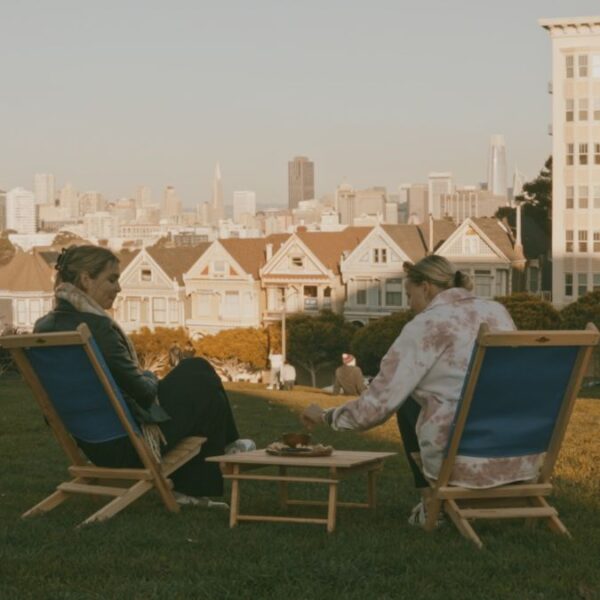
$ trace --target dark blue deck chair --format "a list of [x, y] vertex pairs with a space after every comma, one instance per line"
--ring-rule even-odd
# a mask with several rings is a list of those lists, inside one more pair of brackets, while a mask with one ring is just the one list
[[[169, 475], [199, 453], [205, 438], [187, 437], [158, 462], [143, 436], [92, 337], [87, 325], [83, 324], [74, 331], [57, 333], [8, 336], [0, 338], [0, 345], [9, 350], [22, 375], [31, 388], [38, 405], [70, 462], [68, 469], [72, 479], [58, 484], [55, 492], [21, 516], [27, 517], [48, 512], [74, 495], [108, 496], [112, 499], [80, 525], [108, 519], [129, 505], [151, 489], [156, 489], [167, 510], [176, 512], [180, 509], [173, 495]], [[72, 437], [94, 443], [129, 437], [140, 459], [141, 468], [109, 468], [95, 466], [87, 461]]]
[[[444, 511], [462, 534], [481, 548], [482, 543], [469, 521], [479, 519], [525, 518], [530, 524], [535, 519], [544, 519], [554, 532], [570, 535], [554, 508], [546, 500], [553, 490], [551, 478], [568, 423], [593, 349], [598, 343], [600, 336], [595, 326], [590, 323], [584, 331], [537, 331], [493, 332], [485, 324], [481, 327], [450, 434], [445, 457], [437, 480], [430, 480], [431, 498], [428, 502], [425, 530], [435, 530], [440, 511]], [[538, 476], [534, 481], [514, 483], [487, 489], [470, 489], [449, 484], [456, 457], [502, 458], [531, 455], [545, 453]]]

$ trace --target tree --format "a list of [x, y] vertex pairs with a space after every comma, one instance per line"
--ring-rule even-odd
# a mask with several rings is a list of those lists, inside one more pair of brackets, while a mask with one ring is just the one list
[[265, 369], [267, 362], [268, 334], [266, 330], [254, 328], [236, 328], [222, 331], [214, 335], [207, 335], [197, 341], [194, 345], [198, 353], [206, 357], [210, 362], [230, 379], [234, 379], [236, 375], [242, 371]]
[[58, 247], [63, 247], [67, 248], [73, 245], [86, 245], [91, 243], [78, 235], [72, 232], [66, 231], [61, 231], [54, 237], [52, 245]]
[[17, 251], [14, 246], [7, 237], [0, 237], [0, 266], [8, 264], [12, 259]]
[[526, 293], [519, 293], [509, 296], [501, 297], [497, 297], [496, 300], [505, 306], [519, 330], [544, 330], [561, 329], [561, 314], [548, 302], [543, 300], [536, 296]]
[[581, 297], [576, 301], [564, 307], [561, 311], [562, 325], [563, 329], [584, 329], [588, 322], [593, 322], [600, 330], [600, 290], [590, 292]]
[[413, 317], [414, 313], [408, 310], [402, 310], [371, 322], [356, 332], [352, 341], [351, 349], [359, 365], [365, 374], [375, 376], [379, 370], [381, 360], [404, 327]]
[[293, 315], [287, 319], [288, 341], [287, 356], [291, 362], [303, 368], [310, 374], [313, 387], [316, 387], [316, 378], [317, 372], [328, 366], [339, 362], [341, 354], [348, 351], [355, 330], [355, 326], [345, 321], [343, 316], [324, 309], [316, 316], [300, 313]]
[[182, 327], [177, 328], [157, 327], [152, 331], [147, 327], [143, 327], [138, 331], [131, 333], [129, 337], [135, 348], [141, 368], [154, 371], [161, 375], [165, 375], [169, 371], [168, 356], [168, 352], [170, 347], [174, 342], [178, 342], [182, 346], [188, 341], [189, 337], [186, 330]]

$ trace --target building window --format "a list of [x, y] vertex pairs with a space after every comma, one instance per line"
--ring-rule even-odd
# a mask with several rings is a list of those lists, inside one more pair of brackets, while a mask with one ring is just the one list
[[574, 164], [574, 144], [570, 143], [566, 145], [566, 165], [569, 166]]
[[600, 273], [594, 273], [593, 276], [593, 291], [599, 291], [600, 289]]
[[304, 310], [318, 310], [318, 297], [317, 286], [304, 286]]
[[213, 261], [213, 274], [216, 276], [224, 276], [225, 272], [225, 261], [221, 260], [217, 260]]
[[566, 121], [571, 123], [574, 119], [574, 100], [572, 99], [566, 99]]
[[566, 209], [573, 209], [574, 207], [574, 186], [566, 186]]
[[385, 283], [385, 306], [391, 306], [398, 307], [402, 306], [403, 280], [399, 278], [393, 279], [387, 279]]
[[529, 277], [529, 292], [535, 292], [539, 291], [539, 267], [529, 267], [528, 271]]
[[581, 253], [587, 253], [588, 249], [588, 234], [587, 230], [578, 230], [578, 251]]
[[581, 121], [587, 121], [588, 119], [588, 99], [586, 98], [581, 98], [578, 102], [579, 109], [578, 112], [578, 120]]
[[152, 273], [151, 269], [150, 269], [145, 268], [141, 269], [141, 281], [144, 282], [150, 282], [152, 279]]
[[600, 121], [600, 97], [595, 97], [593, 100], [593, 117], [594, 121]]
[[27, 306], [25, 300], [17, 300], [16, 306], [17, 320], [17, 324], [22, 325], [27, 324]]
[[579, 146], [579, 164], [582, 165], [587, 165], [588, 163], [588, 144], [586, 143], [580, 143]]
[[565, 233], [565, 241], [566, 239], [565, 246], [565, 251], [568, 253], [572, 253], [574, 249], [574, 234], [573, 230], [566, 230]]
[[588, 209], [588, 202], [589, 190], [588, 186], [578, 186], [578, 205], [580, 209]]
[[41, 316], [41, 311], [40, 300], [31, 299], [29, 307], [30, 311], [30, 322], [35, 323]]
[[140, 315], [140, 300], [131, 300], [131, 299], [127, 301], [128, 311], [128, 320], [134, 322], [139, 321]]
[[356, 305], [367, 305], [367, 281], [361, 280], [356, 281]]
[[332, 290], [329, 286], [324, 289], [323, 296], [323, 308], [326, 309], [331, 309], [332, 297]]
[[600, 78], [600, 54], [593, 54], [592, 57], [592, 77], [595, 78]]
[[569, 296], [567, 297], [573, 296], [573, 274], [571, 273], [566, 273], [564, 274], [565, 280], [564, 278], [565, 284], [565, 296]]
[[239, 315], [240, 303], [239, 291], [226, 291], [224, 297], [224, 304], [223, 308], [226, 315], [231, 316], [235, 316]]
[[290, 260], [291, 266], [293, 268], [303, 268], [303, 257], [299, 256], [292, 256]]
[[178, 303], [176, 299], [169, 299], [169, 321], [172, 323], [179, 323], [179, 310]]
[[594, 209], [600, 209], [600, 185], [595, 185], [593, 188], [593, 205]]
[[566, 78], [573, 78], [574, 76], [574, 56], [572, 55], [568, 55], [565, 57], [566, 73]]
[[588, 78], [588, 56], [584, 54], [578, 56], [578, 76], [581, 78]]
[[578, 273], [578, 277], [577, 278], [578, 282], [578, 286], [577, 291], [579, 297], [583, 296], [587, 293], [588, 289], [587, 288], [587, 284], [588, 280], [587, 273]]
[[379, 263], [383, 264], [387, 263], [387, 249], [385, 248], [376, 248], [374, 249], [373, 250], [373, 263], [379, 264]]
[[475, 295], [482, 297], [488, 297], [488, 298], [492, 296], [492, 278], [491, 271], [487, 270], [475, 270], [474, 276], [475, 280]]
[[210, 315], [212, 291], [203, 291], [198, 294], [196, 307], [198, 316], [206, 316]]
[[166, 323], [166, 298], [152, 298], [152, 310], [153, 322], [158, 323]]
[[600, 231], [594, 231], [593, 234], [593, 252], [596, 253], [600, 253]]

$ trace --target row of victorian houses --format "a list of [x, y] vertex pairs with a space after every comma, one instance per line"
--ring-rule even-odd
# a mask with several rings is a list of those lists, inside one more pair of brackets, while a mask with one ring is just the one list
[[[339, 232], [302, 231], [252, 239], [225, 239], [186, 248], [151, 247], [121, 254], [121, 290], [114, 308], [114, 316], [127, 332], [146, 327], [186, 327], [193, 336], [214, 333], [227, 328], [263, 326], [281, 319], [283, 310], [290, 314], [300, 311], [315, 313], [324, 308], [343, 313], [347, 320], [363, 324], [408, 306], [403, 284], [403, 261], [415, 262], [431, 252], [443, 256], [471, 275], [477, 296], [490, 297], [509, 294], [515, 288], [514, 281], [519, 281], [518, 289], [526, 289], [525, 260], [510, 231], [503, 223], [491, 218], [471, 218], [457, 226], [449, 221], [431, 221], [424, 225], [381, 225], [374, 227], [349, 227]], [[28, 331], [39, 316], [49, 310], [52, 300], [53, 253], [36, 252], [32, 254], [18, 253], [8, 265], [0, 268], [0, 324]]]

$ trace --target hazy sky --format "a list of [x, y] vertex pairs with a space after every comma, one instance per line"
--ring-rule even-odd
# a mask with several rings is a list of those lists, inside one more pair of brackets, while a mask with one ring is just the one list
[[100, 190], [110, 198], [132, 195], [137, 184], [150, 185], [154, 200], [161, 199], [165, 185], [174, 185], [187, 206], [209, 198], [215, 162], [220, 161], [227, 203], [234, 189], [255, 189], [259, 204], [287, 204], [287, 161], [295, 155], [308, 155], [315, 163], [316, 195], [328, 194], [345, 181], [357, 187], [384, 185], [393, 193], [401, 182], [424, 182], [429, 171], [452, 171], [459, 185], [485, 181], [489, 136], [501, 132], [506, 138], [509, 174], [515, 164], [529, 177], [536, 175], [552, 148], [547, 126], [551, 119], [547, 82], [550, 77], [550, 37], [536, 22], [541, 17], [596, 15], [600, 10], [597, 0], [304, 0], [186, 1], [72, 0], [1, 0], [2, 31], [0, 38], [0, 188], [32, 187], [34, 172], [54, 172], [59, 186], [70, 180], [79, 190]]

